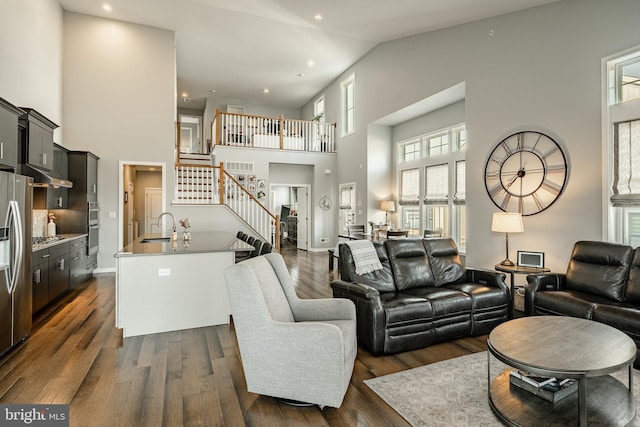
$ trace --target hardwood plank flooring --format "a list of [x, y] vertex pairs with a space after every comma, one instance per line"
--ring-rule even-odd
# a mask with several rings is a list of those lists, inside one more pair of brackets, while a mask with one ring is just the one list
[[[0, 359], [0, 403], [70, 404], [70, 422], [72, 426], [368, 426], [407, 426], [406, 422], [364, 384], [363, 380], [396, 372], [475, 352], [486, 351], [486, 336], [456, 340], [405, 353], [375, 357], [359, 347], [351, 383], [341, 409], [297, 408], [282, 404], [271, 398], [247, 392], [238, 348], [232, 324], [123, 339], [120, 331], [115, 328], [115, 275], [101, 274], [36, 317], [30, 338]], [[312, 253], [285, 246], [282, 252], [301, 298], [332, 297], [330, 283], [338, 274], [328, 270], [326, 252]]]

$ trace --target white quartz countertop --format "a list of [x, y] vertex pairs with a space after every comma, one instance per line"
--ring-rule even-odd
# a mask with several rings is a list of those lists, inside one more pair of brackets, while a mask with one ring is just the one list
[[61, 239], [48, 241], [42, 243], [34, 244], [32, 246], [32, 252], [35, 252], [39, 250], [45, 249], [62, 244], [87, 236], [87, 234], [58, 234], [57, 237], [62, 237]]
[[[178, 240], [174, 241], [170, 241], [170, 235], [166, 234], [146, 234], [136, 240], [119, 251], [113, 256], [117, 257], [143, 256], [150, 255], [174, 255], [179, 254], [202, 253], [237, 251], [245, 251], [254, 249], [252, 245], [238, 239], [234, 233], [220, 231], [216, 232], [192, 232], [190, 240], [186, 241], [182, 239], [182, 233], [178, 233]], [[142, 243], [146, 239], [162, 238], [160, 237], [169, 238], [169, 241], [160, 242]]]

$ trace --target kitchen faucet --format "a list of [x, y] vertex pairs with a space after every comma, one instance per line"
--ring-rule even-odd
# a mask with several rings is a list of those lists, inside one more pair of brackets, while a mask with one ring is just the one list
[[175, 217], [169, 212], [162, 212], [158, 217], [158, 226], [161, 226], [161, 219], [163, 215], [169, 215], [172, 219], [172, 232], [171, 236], [172, 240], [177, 240], [177, 234], [176, 230]]

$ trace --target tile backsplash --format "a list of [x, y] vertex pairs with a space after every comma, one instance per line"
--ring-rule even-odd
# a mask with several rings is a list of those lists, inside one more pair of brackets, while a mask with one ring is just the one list
[[33, 226], [32, 237], [47, 237], [47, 232], [48, 210], [44, 210], [34, 209], [33, 212]]

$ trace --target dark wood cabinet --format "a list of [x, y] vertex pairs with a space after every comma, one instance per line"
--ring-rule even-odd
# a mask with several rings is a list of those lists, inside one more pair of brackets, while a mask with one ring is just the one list
[[85, 237], [70, 242], [70, 248], [69, 255], [70, 269], [69, 288], [73, 290], [90, 278], [91, 272], [87, 267], [87, 259], [86, 252], [87, 238]]
[[89, 201], [97, 201], [98, 187], [98, 162], [99, 158], [92, 153], [81, 151], [68, 151], [68, 161], [69, 179], [74, 183], [71, 193], [79, 198], [84, 195], [84, 203], [89, 197]]
[[49, 288], [48, 299], [51, 301], [69, 290], [69, 243], [62, 243], [48, 249], [49, 253], [48, 263], [49, 277]]
[[[46, 199], [47, 209], [64, 209], [68, 208], [69, 196], [69, 189], [64, 187], [55, 188], [54, 186], [49, 186], [47, 189], [47, 195]], [[68, 179], [68, 151], [64, 148], [54, 143], [53, 148], [53, 172], [56, 177]]]
[[18, 120], [25, 112], [0, 98], [0, 169], [16, 170], [18, 163], [19, 142], [18, 135]]
[[32, 253], [32, 313], [36, 312], [48, 304], [49, 300], [49, 269], [48, 265], [49, 253], [47, 249], [43, 249]]
[[[32, 312], [34, 313], [40, 310], [48, 304], [71, 289], [72, 283], [75, 288], [86, 279], [86, 276], [77, 275], [72, 282], [70, 273], [74, 265], [75, 261], [71, 259], [71, 256], [78, 256], [76, 244], [86, 245], [86, 238], [80, 238], [69, 242], [59, 243], [54, 246], [36, 251], [32, 253], [32, 283], [33, 297]], [[81, 248], [78, 252], [83, 252]]]
[[35, 110], [27, 108], [22, 109], [26, 112], [19, 119], [25, 130], [25, 138], [23, 150], [23, 162], [34, 167], [48, 171], [52, 170], [54, 161], [53, 156], [53, 132], [58, 126]]

